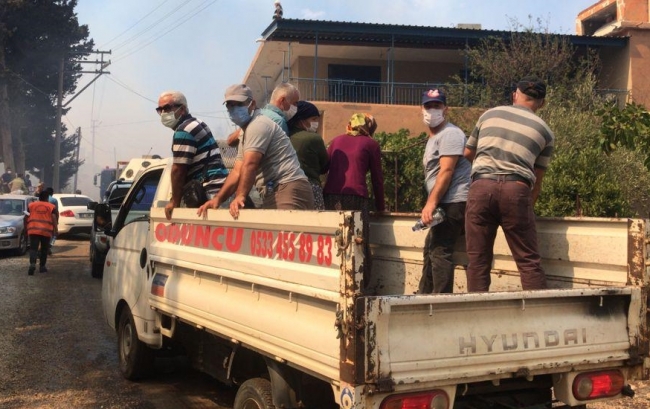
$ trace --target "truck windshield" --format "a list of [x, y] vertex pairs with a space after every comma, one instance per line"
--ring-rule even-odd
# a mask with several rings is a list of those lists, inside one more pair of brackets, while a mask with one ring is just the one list
[[124, 225], [136, 220], [148, 219], [158, 186], [158, 184], [162, 171], [151, 172], [143, 177], [136, 187], [131, 193], [125, 204], [126, 208], [122, 210], [126, 212], [124, 220]]

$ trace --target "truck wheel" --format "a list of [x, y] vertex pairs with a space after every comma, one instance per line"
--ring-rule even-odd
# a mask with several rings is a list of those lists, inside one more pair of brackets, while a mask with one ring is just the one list
[[154, 351], [148, 347], [138, 339], [136, 327], [132, 316], [127, 306], [122, 311], [119, 322], [118, 331], [118, 353], [120, 370], [123, 376], [129, 380], [136, 380], [141, 379], [150, 373], [153, 366], [154, 356]]
[[233, 409], [275, 409], [272, 400], [271, 382], [262, 378], [254, 378], [246, 381], [241, 385], [236, 395], [233, 407]]
[[96, 253], [91, 263], [91, 276], [94, 278], [102, 278], [103, 276], [104, 261], [103, 257], [98, 257]]

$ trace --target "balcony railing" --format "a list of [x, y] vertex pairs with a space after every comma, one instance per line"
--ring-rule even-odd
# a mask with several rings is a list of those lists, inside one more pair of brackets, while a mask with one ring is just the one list
[[293, 78], [289, 81], [300, 89], [301, 99], [313, 101], [383, 104], [400, 105], [420, 105], [422, 92], [429, 89], [441, 87], [445, 84], [437, 83], [393, 83], [349, 80], [325, 79]]
[[[453, 107], [453, 100], [462, 101], [459, 105], [472, 106], [480, 99], [467, 95], [465, 84], [454, 85], [439, 83], [414, 83], [358, 81], [352, 80], [330, 79], [291, 78], [289, 82], [298, 87], [303, 100], [349, 103], [362, 103], [400, 105], [421, 105], [421, 96], [424, 91], [437, 88], [445, 88], [450, 96], [457, 96], [448, 101]], [[628, 90], [615, 89], [594, 90], [599, 96], [625, 103], [629, 94]]]

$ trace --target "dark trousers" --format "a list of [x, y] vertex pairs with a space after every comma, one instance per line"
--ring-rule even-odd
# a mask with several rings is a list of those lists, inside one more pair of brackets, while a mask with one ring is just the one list
[[493, 248], [498, 226], [501, 226], [519, 272], [523, 290], [547, 289], [545, 273], [541, 266], [541, 259], [538, 249], [537, 235], [531, 190], [527, 184], [519, 181], [513, 181], [478, 179], [470, 185], [465, 223], [466, 237], [466, 247], [468, 259], [467, 278], [468, 291], [473, 292], [488, 291], [491, 281], [490, 274], [493, 258]]
[[[30, 259], [30, 265], [35, 265], [38, 256], [40, 266], [45, 266], [47, 261], [48, 251], [50, 247], [50, 242], [51, 238], [46, 236], [36, 235], [29, 235], [30, 245], [29, 257]], [[39, 244], [40, 246], [40, 254], [39, 251]]]
[[419, 293], [452, 293], [454, 281], [454, 266], [452, 258], [455, 245], [463, 230], [464, 225], [466, 204], [464, 201], [457, 203], [450, 203], [440, 204], [440, 206], [445, 212], [445, 218], [443, 222], [430, 228], [426, 238], [423, 253], [423, 265], [422, 276], [419, 287]]

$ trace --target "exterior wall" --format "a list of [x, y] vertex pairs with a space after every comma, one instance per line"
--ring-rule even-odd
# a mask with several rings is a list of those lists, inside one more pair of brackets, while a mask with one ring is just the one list
[[648, 63], [650, 60], [650, 29], [630, 30], [629, 54], [630, 68], [630, 78], [629, 87], [633, 101], [643, 105], [647, 108], [650, 108], [650, 64]]
[[384, 132], [391, 133], [396, 132], [403, 128], [409, 129], [412, 136], [417, 136], [421, 133], [427, 130], [422, 121], [419, 106], [390, 105], [370, 104], [344, 104], [333, 102], [325, 102], [319, 101], [313, 103], [318, 107], [322, 114], [321, 121], [322, 123], [320, 131], [327, 145], [335, 137], [345, 133], [346, 127], [351, 116], [355, 113], [367, 113], [373, 116], [377, 122], [378, 126], [376, 132]]
[[[394, 64], [393, 82], [416, 83], [439, 83], [449, 81], [452, 76], [460, 73], [463, 68], [462, 65], [451, 63], [439, 63], [403, 61], [395, 61]], [[318, 70], [316, 78], [323, 79], [328, 79], [328, 65], [333, 64], [375, 66], [381, 67], [381, 81], [388, 81], [387, 62], [382, 60], [323, 58], [319, 57], [318, 62]], [[292, 77], [305, 78], [314, 78], [314, 58], [311, 56], [303, 56], [298, 58], [291, 68]]]
[[602, 67], [599, 76], [599, 87], [602, 89], [614, 89], [625, 90], [629, 89], [630, 81], [630, 67], [629, 48], [625, 48], [612, 50], [609, 52], [601, 52], [601, 61]]
[[[396, 133], [401, 129], [408, 129], [412, 138], [429, 131], [422, 121], [421, 110], [419, 106], [369, 104], [344, 104], [332, 102], [319, 102], [313, 102], [321, 112], [321, 126], [319, 130], [327, 146], [334, 137], [345, 133], [346, 127], [351, 116], [355, 113], [368, 113], [374, 117], [378, 125], [376, 132]], [[462, 128], [468, 135], [483, 110], [477, 109], [456, 108], [450, 107], [448, 113], [450, 122]]]
[[448, 82], [452, 76], [460, 73], [463, 68], [462, 65], [451, 63], [436, 62], [435, 64], [430, 62], [420, 62], [396, 61], [394, 65], [395, 72], [393, 78], [394, 82], [415, 83], [441, 83]]
[[[596, 32], [605, 36], [629, 36], [629, 46], [624, 50], [601, 55], [603, 66], [600, 78], [602, 88], [630, 89], [630, 100], [650, 108], [650, 54], [650, 0], [602, 0], [579, 13], [576, 22], [576, 30], [579, 35], [589, 34], [586, 28], [589, 21], [593, 25], [603, 25], [603, 29]], [[615, 9], [616, 15], [612, 17], [611, 12]]]
[[623, 1], [619, 0], [618, 3], [619, 15], [619, 19], [623, 21], [644, 22], [649, 22], [649, 0], [627, 0]]

